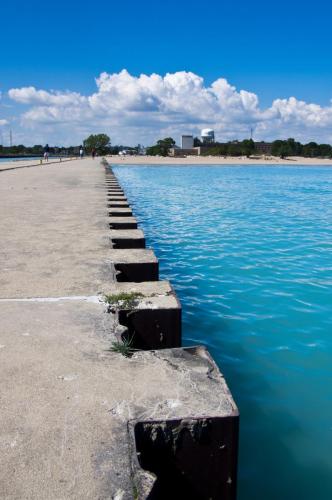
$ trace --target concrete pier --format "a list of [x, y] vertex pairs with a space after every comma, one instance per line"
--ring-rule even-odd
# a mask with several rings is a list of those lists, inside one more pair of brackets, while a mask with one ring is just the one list
[[132, 212], [131, 208], [121, 207], [112, 207], [109, 211], [110, 216], [114, 217], [117, 216], [126, 217], [130, 217], [132, 216]]
[[111, 201], [106, 205], [110, 208], [114, 207], [123, 208], [128, 208], [129, 206], [128, 202], [126, 201]]
[[137, 229], [137, 221], [135, 217], [130, 216], [128, 217], [110, 216], [109, 219], [109, 227], [112, 229]]
[[111, 298], [131, 294], [137, 295], [133, 304], [129, 304], [125, 302], [115, 302], [110, 306], [110, 310], [118, 314], [119, 323], [126, 327], [126, 336], [133, 339], [133, 347], [141, 350], [168, 348], [181, 346], [181, 307], [176, 295], [169, 282], [165, 281], [146, 281], [141, 283], [115, 283], [111, 285], [108, 290], [108, 296]]
[[123, 230], [117, 229], [119, 230], [110, 230], [110, 237], [113, 244], [113, 248], [123, 249], [130, 248], [145, 248], [145, 239], [143, 231], [136, 229]]
[[111, 201], [121, 201], [126, 202], [127, 200], [127, 198], [123, 195], [108, 194], [108, 200]]
[[[109, 216], [111, 203], [127, 203], [125, 196], [109, 196], [104, 185], [116, 182], [113, 173], [94, 160], [87, 160], [0, 172], [0, 364], [1, 390], [0, 425], [0, 497], [9, 500], [109, 499], [120, 500], [175, 498], [235, 499], [238, 426], [238, 411], [224, 379], [207, 351], [202, 347], [181, 348], [181, 306], [170, 283], [158, 281], [158, 260], [152, 250], [145, 249], [145, 238], [134, 217]], [[115, 225], [120, 222], [135, 225], [126, 229]], [[125, 341], [129, 341], [127, 352], [123, 350]]]
[[113, 249], [110, 256], [111, 261], [118, 272], [117, 277], [117, 281], [139, 282], [148, 281], [157, 281], [159, 276], [159, 266], [158, 261], [153, 251], [148, 249], [132, 249], [128, 250], [124, 249]]

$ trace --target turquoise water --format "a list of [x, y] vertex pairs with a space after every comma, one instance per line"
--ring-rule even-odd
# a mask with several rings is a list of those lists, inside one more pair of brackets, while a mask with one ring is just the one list
[[332, 167], [230, 167], [122, 166], [113, 168], [127, 194], [148, 242], [160, 259], [161, 277], [169, 279], [175, 287], [183, 305], [185, 345], [206, 344], [225, 376], [241, 412], [239, 483], [239, 500], [332, 499]]
[[0, 162], [5, 162], [18, 161], [29, 160], [33, 160], [38, 159], [38, 160], [42, 157], [24, 157], [26, 158], [18, 157], [11, 157], [9, 158], [0, 158]]

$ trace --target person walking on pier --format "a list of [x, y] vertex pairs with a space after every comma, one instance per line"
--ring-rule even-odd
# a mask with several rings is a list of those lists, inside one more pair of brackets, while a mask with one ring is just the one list
[[91, 151], [92, 159], [94, 159], [96, 155], [96, 149], [94, 148], [93, 147]]
[[44, 159], [47, 163], [48, 162], [49, 154], [49, 146], [50, 145], [46, 144], [44, 150]]
[[80, 159], [84, 158], [83, 157], [84, 151], [82, 146], [80, 146], [79, 155], [80, 155]]

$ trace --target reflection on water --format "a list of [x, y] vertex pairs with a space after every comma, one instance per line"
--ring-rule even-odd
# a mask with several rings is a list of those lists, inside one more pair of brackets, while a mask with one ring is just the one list
[[184, 341], [186, 345], [201, 343], [207, 345], [225, 375], [241, 412], [239, 500], [279, 500], [284, 499], [323, 500], [332, 498], [332, 231], [332, 167], [231, 167], [119, 166], [114, 169], [124, 188], [147, 238], [160, 260], [161, 277], [170, 279], [178, 292], [184, 309]]

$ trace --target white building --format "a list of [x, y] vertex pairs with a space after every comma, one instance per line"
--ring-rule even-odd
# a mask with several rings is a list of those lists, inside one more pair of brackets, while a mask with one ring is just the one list
[[194, 140], [192, 135], [182, 135], [181, 138], [181, 149], [192, 149], [194, 144]]

